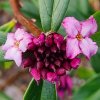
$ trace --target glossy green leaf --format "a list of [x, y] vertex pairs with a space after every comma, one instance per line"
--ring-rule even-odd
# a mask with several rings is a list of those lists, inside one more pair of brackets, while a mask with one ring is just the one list
[[39, 0], [39, 8], [41, 20], [43, 31], [46, 32], [50, 30], [51, 28], [51, 21], [53, 8], [53, 4], [54, 0]]
[[60, 27], [62, 21], [65, 16], [65, 15], [67, 11], [68, 5], [70, 0], [54, 0], [53, 9], [52, 16], [51, 29], [53, 31], [58, 31], [58, 30]]
[[26, 91], [24, 96], [24, 100], [56, 100], [56, 94], [55, 85], [52, 84], [46, 81], [42, 81], [37, 85], [36, 81], [32, 79], [32, 80], [29, 85]]
[[100, 74], [98, 75], [97, 75], [84, 84], [80, 89], [79, 87], [79, 90], [74, 94], [73, 99], [74, 100], [81, 100], [79, 99], [84, 100], [100, 100]]
[[36, 82], [36, 81], [32, 79], [24, 95], [24, 100], [40, 100], [41, 96], [42, 87], [43, 85], [43, 81], [40, 82], [38, 86]]
[[97, 22], [98, 26], [98, 31], [100, 31], [100, 11], [98, 11], [94, 14], [93, 15]]
[[39, 100], [56, 100], [56, 96], [57, 98], [56, 93], [55, 85], [48, 82], [49, 81], [44, 81], [43, 84], [41, 95], [41, 99]]
[[4, 94], [5, 93], [0, 92], [0, 100], [13, 100], [11, 98]]
[[94, 55], [91, 59], [91, 64], [95, 71], [95, 72], [100, 73], [100, 48], [96, 55]]
[[3, 62], [8, 61], [4, 59], [4, 50], [3, 52], [0, 48], [0, 62]]
[[93, 69], [91, 68], [89, 68], [85, 66], [86, 67], [80, 67], [76, 70], [74, 75], [77, 76], [82, 79], [88, 79], [92, 77], [95, 73]]
[[97, 41], [97, 43], [100, 48], [100, 11], [97, 12], [93, 15], [97, 22], [98, 26], [98, 32], [91, 36], [93, 37], [91, 37], [96, 43]]
[[6, 40], [8, 32], [11, 32], [14, 27], [16, 23], [14, 19], [9, 22], [1, 26], [0, 27], [0, 45], [4, 44]]
[[40, 13], [41, 21], [43, 28], [44, 31], [46, 32], [51, 30], [54, 31], [58, 31], [58, 30], [60, 27], [62, 21], [65, 16], [68, 6], [70, 0], [39, 0], [39, 5]]

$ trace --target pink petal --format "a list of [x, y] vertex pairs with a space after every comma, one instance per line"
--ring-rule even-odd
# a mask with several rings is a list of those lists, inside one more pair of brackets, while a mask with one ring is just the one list
[[97, 25], [96, 21], [92, 15], [90, 18], [83, 22], [81, 22], [82, 26], [81, 35], [82, 33], [83, 37], [89, 36], [93, 34], [95, 34], [95, 33], [97, 30]]
[[16, 54], [14, 56], [14, 60], [17, 66], [21, 66], [22, 60], [22, 52], [18, 50], [17, 50]]
[[40, 80], [40, 75], [39, 71], [35, 68], [32, 68], [30, 72], [32, 76], [33, 76], [36, 81]]
[[78, 33], [80, 32], [81, 28], [80, 22], [73, 17], [67, 17], [63, 20], [62, 25], [65, 29], [67, 34], [68, 34], [69, 37], [75, 38]]
[[31, 41], [30, 39], [24, 39], [20, 41], [19, 48], [22, 52], [25, 52], [28, 48], [28, 44], [32, 42]]
[[15, 42], [14, 38], [14, 34], [13, 33], [9, 33], [7, 36], [7, 38], [6, 42], [2, 47], [2, 49], [6, 51], [8, 49], [14, 45], [14, 40]]
[[22, 55], [21, 51], [18, 50], [18, 48], [10, 47], [12, 48], [8, 49], [4, 57], [6, 59], [10, 60], [14, 60], [17, 65], [20, 66], [22, 61]]
[[98, 49], [98, 45], [97, 47], [96, 42], [93, 42], [90, 38], [86, 38], [82, 40], [82, 42], [81, 40], [79, 44], [83, 54], [84, 54], [89, 60], [91, 56], [95, 55]]
[[67, 38], [67, 42], [66, 45], [67, 43], [66, 50], [66, 54], [68, 58], [72, 59], [76, 57], [77, 55], [81, 53], [78, 42], [78, 40], [76, 39]]
[[22, 40], [25, 34], [25, 31], [22, 29], [18, 28], [15, 33], [15, 36], [16, 40], [20, 41], [21, 40]]
[[12, 47], [10, 48], [9, 48], [5, 54], [4, 58], [9, 60], [13, 60], [14, 57], [18, 49], [13, 47]]

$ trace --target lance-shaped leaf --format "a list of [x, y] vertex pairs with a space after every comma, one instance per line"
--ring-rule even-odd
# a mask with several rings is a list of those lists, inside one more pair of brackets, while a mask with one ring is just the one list
[[92, 38], [96, 43], [97, 41], [98, 46], [100, 46], [100, 11], [97, 12], [93, 15], [97, 22], [98, 26], [98, 32], [92, 36]]
[[74, 100], [81, 100], [79, 99], [84, 100], [100, 100], [100, 74], [98, 75], [97, 75], [84, 84], [80, 89], [79, 87], [79, 90], [74, 94], [73, 99]]
[[39, 0], [39, 8], [41, 20], [43, 31], [46, 32], [50, 30], [51, 28], [51, 20], [53, 8], [53, 4], [54, 0]]
[[54, 0], [53, 9], [52, 16], [51, 29], [53, 31], [58, 31], [58, 30], [60, 27], [62, 21], [65, 16], [68, 6], [70, 0]]
[[56, 100], [56, 94], [55, 85], [50, 83], [46, 81], [42, 81], [42, 79], [38, 85], [36, 81], [32, 79], [32, 80], [29, 85], [26, 91], [24, 96], [24, 100]]
[[68, 6], [70, 0], [39, 0], [39, 6], [40, 12], [41, 22], [43, 27], [43, 31], [45, 31], [46, 32], [51, 30], [52, 31], [58, 31], [59, 28], [63, 19], [65, 16]]

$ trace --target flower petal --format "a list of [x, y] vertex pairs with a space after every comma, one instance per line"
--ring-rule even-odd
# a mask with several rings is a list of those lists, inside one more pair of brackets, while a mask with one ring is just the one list
[[18, 28], [15, 33], [15, 36], [16, 40], [21, 41], [19, 40], [23, 39], [24, 35], [25, 35], [25, 31], [22, 29]]
[[13, 47], [9, 48], [5, 54], [4, 58], [9, 60], [13, 60], [14, 56], [16, 53], [18, 49]]
[[78, 40], [76, 39], [67, 38], [67, 42], [66, 45], [67, 43], [66, 50], [66, 54], [68, 58], [72, 59], [76, 57], [77, 55], [81, 53], [78, 43]]
[[28, 44], [32, 42], [31, 41], [30, 39], [24, 39], [20, 41], [19, 48], [22, 52], [25, 52], [28, 48]]
[[97, 47], [96, 42], [93, 42], [90, 38], [86, 38], [82, 40], [82, 42], [81, 40], [79, 44], [82, 52], [89, 60], [90, 58], [90, 57], [94, 55], [94, 53], [95, 55], [98, 49], [98, 45]]
[[92, 15], [90, 18], [85, 21], [81, 22], [82, 26], [81, 35], [82, 33], [83, 37], [89, 36], [93, 34], [95, 34], [95, 33], [97, 30], [97, 25], [96, 21]]
[[12, 47], [14, 44], [14, 40], [15, 42], [14, 38], [14, 34], [13, 33], [9, 33], [7, 36], [7, 38], [6, 42], [2, 47], [2, 49], [6, 51], [7, 49], [8, 51], [8, 48]]
[[22, 52], [18, 50], [17, 51], [15, 55], [14, 53], [14, 60], [17, 65], [17, 66], [21, 66], [22, 60]]
[[68, 34], [68, 36], [73, 38], [74, 37], [75, 38], [77, 34], [81, 31], [81, 27], [80, 22], [73, 17], [67, 17], [63, 20], [62, 25], [65, 29], [67, 34]]

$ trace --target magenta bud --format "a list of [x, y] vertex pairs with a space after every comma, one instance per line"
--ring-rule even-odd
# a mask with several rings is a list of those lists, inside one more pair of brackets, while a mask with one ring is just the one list
[[44, 63], [40, 61], [38, 62], [37, 63], [37, 69], [42, 69], [44, 65]]
[[37, 38], [34, 38], [33, 41], [35, 45], [40, 46], [45, 42], [45, 36], [46, 35], [42, 34]]
[[70, 63], [72, 68], [77, 69], [79, 65], [81, 62], [82, 61], [78, 58], [73, 58], [75, 59], [72, 59], [71, 63]]
[[51, 48], [51, 52], [56, 53], [57, 51], [57, 47], [56, 46], [52, 46]]
[[49, 72], [45, 69], [44, 68], [41, 72], [41, 74], [43, 78], [43, 79], [47, 79], [47, 72]]
[[34, 43], [30, 43], [29, 45], [28, 43], [28, 50], [34, 50], [36, 46], [35, 45]]
[[50, 67], [49, 65], [50, 69], [52, 69], [55, 73], [56, 70], [55, 65], [51, 64], [50, 63]]
[[38, 50], [38, 52], [42, 54], [44, 52], [45, 48], [43, 47], [39, 47]]
[[57, 60], [54, 62], [56, 66], [60, 67], [61, 65], [61, 61], [59, 60]]
[[63, 67], [67, 70], [71, 70], [71, 68], [70, 64], [66, 61], [63, 63]]
[[45, 41], [46, 46], [50, 47], [51, 46], [53, 45], [53, 35], [51, 34], [49, 35], [48, 35]]
[[30, 71], [31, 74], [37, 82], [38, 81], [40, 80], [40, 74], [39, 70], [35, 69], [37, 68], [32, 68]]
[[58, 34], [54, 34], [54, 41], [58, 48], [60, 49], [61, 44], [63, 43], [64, 37], [62, 35]]
[[29, 58], [25, 59], [24, 58], [22, 65], [24, 68], [29, 67], [33, 64], [31, 59]]
[[48, 72], [50, 73], [47, 73], [47, 80], [51, 82], [53, 82], [57, 81], [57, 74], [52, 72]]
[[48, 67], [50, 63], [49, 62], [46, 58], [45, 60], [45, 67]]
[[66, 51], [66, 41], [64, 41], [61, 46], [61, 50], [64, 51]]
[[62, 75], [66, 73], [66, 70], [63, 68], [58, 68], [56, 72], [58, 75]]

